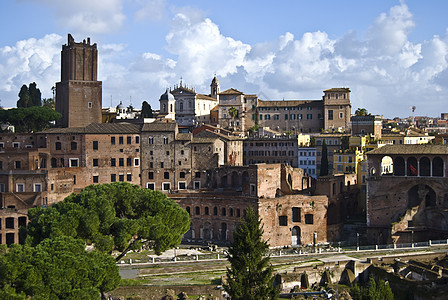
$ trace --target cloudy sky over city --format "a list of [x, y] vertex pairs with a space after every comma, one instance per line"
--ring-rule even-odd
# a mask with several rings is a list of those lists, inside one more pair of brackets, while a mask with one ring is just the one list
[[313, 100], [321, 99], [324, 89], [347, 86], [351, 89], [352, 111], [361, 106], [374, 114], [381, 114], [387, 117], [405, 117], [411, 114], [410, 106], [416, 105], [416, 115], [440, 116], [440, 112], [448, 112], [448, 0], [422, 1], [418, 0], [398, 1], [387, 0], [365, 1], [354, 0], [278, 1], [198, 1], [140, 0], [2, 0], [0, 4], [0, 97], [2, 107], [15, 107], [20, 87], [31, 82], [36, 82], [44, 98], [52, 97], [51, 87], [60, 80], [60, 53], [62, 44], [67, 44], [67, 34], [71, 33], [77, 43], [90, 36], [91, 42], [99, 44], [99, 68], [98, 79], [103, 82], [103, 108], [121, 102], [140, 108], [142, 100], [147, 100], [155, 110], [159, 108], [158, 99], [165, 89], [179, 83], [181, 77], [186, 85], [201, 93], [209, 94], [211, 80], [216, 73], [220, 81], [222, 90], [232, 87], [250, 94], [257, 94], [264, 100], [298, 99]]

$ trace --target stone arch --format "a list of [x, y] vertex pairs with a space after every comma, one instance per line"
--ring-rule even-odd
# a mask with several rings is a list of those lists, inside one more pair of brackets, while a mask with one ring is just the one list
[[292, 237], [291, 244], [293, 246], [302, 244], [301, 243], [301, 230], [299, 226], [294, 226], [292, 229], [292, 234], [291, 239]]
[[338, 217], [337, 208], [336, 204], [332, 203], [328, 206], [327, 215], [327, 225], [331, 225], [339, 223], [338, 222]]
[[393, 160], [390, 156], [383, 156], [383, 157], [381, 160], [381, 175], [390, 175], [394, 173]]
[[223, 222], [221, 224], [221, 228], [220, 232], [221, 230], [220, 239], [223, 240], [227, 240], [227, 223]]
[[424, 184], [420, 184], [412, 187], [408, 192], [408, 208], [411, 208], [422, 204], [423, 200], [426, 202], [424, 202], [426, 207], [436, 206], [437, 204], [437, 200], [436, 202], [437, 197], [435, 191], [429, 186]]
[[435, 157], [433, 160], [432, 165], [432, 176], [441, 177], [445, 176], [444, 175], [444, 164], [443, 160], [439, 157]]
[[211, 240], [213, 237], [213, 232], [212, 227], [210, 222], [205, 222], [202, 227], [202, 238], [205, 240]]
[[444, 215], [440, 213], [436, 213], [438, 214], [431, 215], [429, 219], [428, 217], [428, 227], [432, 228], [436, 228], [437, 230], [441, 230], [448, 231], [448, 222]]
[[221, 177], [221, 187], [226, 188], [227, 186], [227, 175], [225, 175]]
[[414, 157], [408, 157], [407, 160], [407, 176], [417, 176], [418, 174], [418, 163], [416, 158]]
[[431, 163], [429, 158], [427, 157], [421, 157], [420, 160], [419, 164], [420, 170], [420, 176], [430, 176], [431, 174]]
[[405, 176], [405, 162], [403, 157], [399, 156], [395, 158], [393, 162], [393, 172], [395, 176]]
[[232, 188], [236, 188], [240, 186], [239, 181], [239, 177], [237, 172], [235, 171], [234, 170], [231, 174], [231, 184]]

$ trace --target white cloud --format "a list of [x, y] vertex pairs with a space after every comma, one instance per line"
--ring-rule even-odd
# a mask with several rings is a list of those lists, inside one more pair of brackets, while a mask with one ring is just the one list
[[123, 12], [123, 0], [67, 0], [63, 1], [57, 0], [25, 0], [31, 2], [36, 3], [36, 2], [47, 5], [54, 13], [54, 15], [60, 27], [69, 29], [77, 33], [85, 35], [108, 33], [115, 32], [121, 28], [126, 18], [125, 14]]
[[135, 13], [135, 19], [140, 22], [148, 20], [152, 20], [157, 21], [162, 20], [165, 15], [165, 5], [166, 5], [164, 0], [137, 0], [137, 3], [141, 6], [139, 10]]
[[7, 107], [14, 107], [18, 98], [17, 94], [23, 84], [27, 85], [32, 82], [36, 82], [42, 93], [42, 98], [51, 97], [51, 88], [60, 77], [60, 55], [62, 40], [61, 36], [54, 34], [49, 34], [40, 39], [30, 39], [19, 41], [14, 46], [6, 46], [0, 49], [0, 97], [2, 100], [2, 106]]

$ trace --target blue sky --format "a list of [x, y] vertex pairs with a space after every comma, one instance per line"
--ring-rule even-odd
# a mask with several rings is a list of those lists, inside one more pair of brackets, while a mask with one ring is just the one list
[[99, 46], [99, 80], [103, 80], [103, 106], [116, 105], [121, 102], [139, 107], [145, 99], [155, 108], [159, 108], [158, 99], [165, 89], [179, 82], [181, 76], [184, 82], [202, 93], [209, 93], [210, 81], [216, 72], [223, 90], [232, 87], [251, 94], [256, 93], [264, 100], [287, 99], [321, 99], [323, 90], [334, 87], [349, 87], [352, 91], [352, 111], [363, 106], [373, 113], [390, 117], [410, 115], [410, 107], [416, 105], [416, 115], [440, 116], [440, 112], [448, 112], [448, 20], [446, 16], [448, 1], [442, 0], [426, 1], [413, 0], [403, 1], [380, 0], [374, 1], [345, 0], [286, 1], [188, 1], [146, 0], [1, 0], [0, 5], [0, 96], [2, 107], [15, 107], [21, 85], [35, 81], [45, 97], [51, 97], [51, 86], [60, 80], [60, 52], [62, 44], [67, 43], [67, 34], [71, 33], [78, 42], [88, 37]]

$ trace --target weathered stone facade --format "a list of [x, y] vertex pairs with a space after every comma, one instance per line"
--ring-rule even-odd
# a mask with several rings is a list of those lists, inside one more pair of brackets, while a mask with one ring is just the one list
[[[371, 242], [407, 242], [432, 239], [448, 238], [448, 216], [446, 212], [448, 205], [448, 181], [447, 177], [448, 147], [439, 145], [387, 145], [367, 153], [369, 174], [367, 181], [367, 224], [370, 232]], [[392, 168], [385, 169], [381, 167], [382, 160], [390, 157], [393, 161]]]
[[101, 112], [102, 108], [102, 82], [97, 80], [97, 68], [98, 60], [96, 43], [90, 46], [90, 38], [80, 43], [76, 43], [69, 33], [67, 44], [62, 46], [61, 57], [61, 82], [56, 83], [56, 110], [62, 114], [62, 118], [57, 123], [62, 127], [77, 127], [86, 126], [92, 123], [101, 123], [102, 116]]

